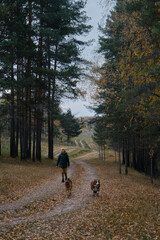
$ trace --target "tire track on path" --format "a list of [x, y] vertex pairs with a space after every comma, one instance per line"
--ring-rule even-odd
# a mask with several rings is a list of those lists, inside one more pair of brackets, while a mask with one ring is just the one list
[[[82, 157], [78, 158], [77, 157], [76, 163], [85, 169], [85, 173], [80, 180], [81, 181], [80, 185], [77, 189], [73, 182], [73, 190], [71, 198], [67, 199], [62, 203], [57, 206], [52, 210], [44, 214], [38, 214], [33, 217], [13, 219], [9, 223], [3, 222], [0, 223], [0, 226], [13, 226], [19, 224], [23, 224], [29, 222], [34, 222], [40, 220], [47, 220], [54, 217], [55, 216], [63, 214], [72, 212], [85, 207], [87, 206], [87, 202], [92, 198], [92, 193], [90, 187], [90, 183], [93, 179], [97, 178], [97, 175], [95, 169], [89, 164], [84, 161], [82, 161], [86, 158], [84, 157], [90, 155], [88, 154]], [[75, 165], [77, 164], [73, 164], [73, 166]]]
[[81, 146], [84, 150], [85, 147], [81, 139], [80, 141]]
[[[55, 178], [51, 180], [46, 182], [45, 184], [40, 187], [39, 187], [28, 193], [28, 194], [17, 200], [1, 204], [0, 207], [0, 212], [9, 211], [13, 211], [24, 206], [32, 203], [37, 200], [47, 199], [48, 198], [54, 194], [55, 192], [61, 188], [62, 188], [61, 177], [61, 173], [55, 180]], [[76, 164], [72, 162], [71, 166], [68, 170], [68, 176], [71, 176], [75, 170]]]

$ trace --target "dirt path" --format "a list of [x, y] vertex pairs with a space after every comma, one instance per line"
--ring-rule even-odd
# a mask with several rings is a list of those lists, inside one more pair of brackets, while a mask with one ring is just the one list
[[81, 139], [80, 141], [81, 147], [84, 149], [85, 148], [83, 143]]
[[87, 201], [92, 197], [92, 193], [90, 187], [90, 181], [97, 177], [97, 175], [94, 168], [93, 168], [88, 164], [82, 161], [81, 161], [77, 164], [80, 164], [85, 170], [85, 174], [81, 180], [80, 178], [81, 183], [80, 187], [76, 188], [76, 186], [74, 186], [74, 190], [72, 194], [72, 197], [61, 204], [55, 208], [55, 209], [44, 216], [41, 216], [41, 218], [51, 217], [58, 214], [62, 214], [77, 210], [78, 209], [86, 206]]
[[[61, 176], [60, 176], [57, 178], [47, 182], [42, 186], [30, 192], [26, 195], [19, 199], [14, 201], [1, 204], [0, 205], [0, 212], [5, 211], [10, 211], [15, 210], [19, 208], [29, 204], [37, 200], [40, 200], [49, 198], [51, 196], [62, 187], [61, 180]], [[68, 175], [71, 176], [74, 171], [76, 166], [74, 162], [73, 163], [69, 169]], [[71, 148], [73, 149], [69, 149], [67, 152], [71, 152], [75, 149]], [[57, 156], [60, 154], [58, 153], [56, 156]], [[58, 151], [59, 149], [56, 151]]]
[[[109, 239], [120, 240], [132, 240], [139, 239], [158, 240], [160, 235], [160, 187], [156, 185], [151, 185], [149, 177], [130, 169], [127, 177], [125, 174], [125, 169], [123, 166], [121, 176], [118, 172], [118, 164], [112, 161], [98, 161], [98, 158], [92, 153], [79, 158], [77, 162], [75, 159], [75, 165], [79, 164], [75, 172], [72, 176], [73, 184], [73, 189], [72, 196], [69, 200], [65, 196], [64, 187], [54, 195], [54, 199], [58, 202], [51, 207], [51, 202], [47, 206], [45, 200], [44, 209], [40, 208], [39, 201], [35, 206], [33, 213], [24, 211], [24, 215], [21, 211], [25, 208], [15, 211], [13, 216], [7, 216], [0, 225], [0, 239], [5, 240], [34, 240], [47, 240], [51, 239], [58, 240], [105, 240]], [[93, 197], [89, 186], [91, 178], [96, 176], [96, 171], [101, 181], [101, 189], [99, 197]], [[57, 193], [62, 197], [63, 201], [58, 201]], [[28, 217], [25, 213], [29, 213]], [[80, 178], [76, 179], [77, 175]], [[15, 213], [19, 211], [17, 215]]]
[[[94, 168], [82, 160], [86, 159], [94, 153], [90, 153], [78, 158], [72, 165], [72, 166], [69, 171], [69, 175], [72, 175], [73, 172], [78, 165], [82, 167], [85, 171], [81, 178], [79, 179], [79, 183], [78, 187], [74, 186], [74, 182], [73, 184], [73, 188], [72, 195], [69, 199], [67, 199], [52, 210], [44, 214], [36, 214], [32, 217], [26, 217], [15, 219], [13, 219], [9, 222], [2, 222], [1, 221], [0, 226], [12, 226], [28, 222], [33, 222], [38, 220], [39, 219], [45, 219], [45, 220], [53, 217], [53, 216], [71, 212], [79, 209], [85, 207], [88, 201], [92, 197], [92, 193], [90, 189], [90, 181], [97, 177], [97, 175]], [[16, 209], [24, 206], [24, 205], [32, 203], [34, 201], [41, 199], [47, 198], [52, 195], [56, 192], [62, 187], [63, 187], [59, 177], [58, 179], [54, 180], [51, 181], [47, 183], [42, 187], [38, 189], [18, 200], [10, 203], [1, 205], [0, 208], [1, 211], [12, 210], [16, 210]]]
[[[40, 200], [49, 198], [51, 196], [62, 187], [61, 178], [61, 176], [58, 176], [58, 178], [52, 180], [47, 182], [42, 186], [36, 189], [19, 199], [8, 203], [1, 204], [0, 207], [0, 212], [5, 211], [12, 211], [29, 204], [37, 200]], [[71, 176], [75, 170], [76, 165], [74, 164], [76, 163], [72, 163], [70, 168], [69, 169], [68, 175]]]
[[75, 142], [76, 147], [79, 147], [79, 145], [76, 139]]

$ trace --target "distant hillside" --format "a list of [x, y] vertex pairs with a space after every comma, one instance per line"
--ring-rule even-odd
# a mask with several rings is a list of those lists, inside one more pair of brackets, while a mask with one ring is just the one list
[[91, 117], [87, 116], [85, 117], [80, 117], [76, 118], [78, 119], [82, 122], [86, 122], [90, 124], [94, 123], [96, 119], [96, 117]]

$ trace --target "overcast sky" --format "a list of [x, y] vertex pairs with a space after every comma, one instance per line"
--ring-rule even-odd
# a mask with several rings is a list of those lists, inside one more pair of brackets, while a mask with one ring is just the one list
[[[98, 36], [100, 33], [98, 29], [98, 23], [102, 24], [104, 16], [104, 10], [102, 2], [104, 0], [87, 0], [87, 4], [85, 9], [87, 14], [91, 19], [88, 23], [93, 26], [92, 31], [88, 34], [87, 39], [85, 36], [85, 40], [94, 40], [93, 43], [86, 47], [83, 52], [83, 58], [96, 62], [99, 57], [97, 53], [98, 45]], [[90, 110], [86, 107], [90, 105], [91, 98], [90, 100], [86, 95], [86, 100], [84, 100], [80, 99], [75, 101], [67, 100], [63, 101], [62, 105], [61, 106], [64, 112], [65, 111], [69, 108], [70, 108], [73, 114], [77, 116], [93, 116], [94, 112]], [[84, 89], [89, 85], [85, 84]]]

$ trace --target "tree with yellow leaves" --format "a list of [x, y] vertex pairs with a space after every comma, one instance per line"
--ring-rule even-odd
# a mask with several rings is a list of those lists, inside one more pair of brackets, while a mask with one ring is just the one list
[[[96, 82], [99, 93], [96, 98], [101, 99], [101, 106], [97, 107], [97, 114], [99, 109], [103, 109], [101, 113], [106, 122], [106, 128], [108, 128], [108, 137], [112, 143], [117, 142], [121, 149], [123, 154], [123, 163], [125, 164], [126, 174], [128, 173], [127, 167], [130, 166], [146, 173], [152, 173], [157, 176], [159, 147], [159, 126], [160, 118], [159, 113], [160, 106], [159, 81], [159, 77], [157, 69], [158, 69], [159, 61], [155, 52], [158, 41], [153, 30], [156, 24], [151, 24], [147, 27], [143, 22], [146, 16], [143, 11], [142, 2], [149, 6], [148, 0], [142, 1], [117, 1], [116, 7], [107, 21], [103, 31], [103, 35], [100, 39], [100, 51], [104, 54], [106, 63], [103, 66], [103, 73], [101, 78]], [[152, 156], [152, 166], [150, 159], [150, 149], [154, 149]], [[136, 5], [135, 9], [132, 7]]]

